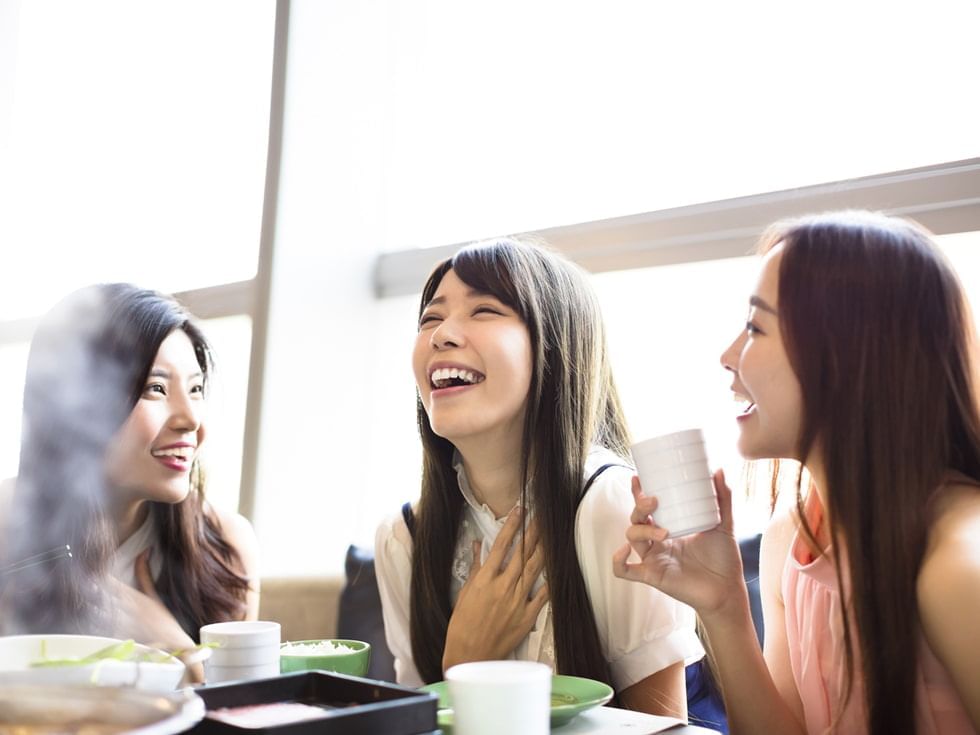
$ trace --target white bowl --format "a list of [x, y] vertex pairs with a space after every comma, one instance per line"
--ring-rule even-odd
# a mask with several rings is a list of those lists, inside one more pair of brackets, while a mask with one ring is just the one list
[[12, 724], [15, 732], [20, 725], [24, 731], [53, 732], [76, 732], [80, 722], [90, 724], [93, 732], [103, 725], [112, 732], [119, 731], [142, 735], [172, 735], [183, 732], [200, 721], [205, 713], [205, 705], [199, 695], [187, 689], [176, 692], [148, 692], [125, 688], [99, 688], [85, 685], [65, 686], [17, 686], [0, 687], [0, 731]]
[[273, 646], [278, 647], [281, 641], [281, 628], [279, 623], [268, 621], [233, 621], [209, 624], [200, 628], [200, 639], [202, 643], [216, 643], [222, 648], [247, 648], [267, 646]]
[[[174, 659], [159, 663], [149, 662], [121, 661], [109, 659], [90, 664], [49, 667], [31, 667], [32, 663], [42, 659], [77, 658], [87, 656], [111, 645], [122, 643], [121, 639], [94, 636], [51, 634], [0, 637], [0, 688], [17, 684], [42, 686], [83, 684], [105, 686], [127, 686], [150, 691], [174, 691], [184, 674], [184, 664]], [[135, 649], [141, 653], [162, 656], [167, 655], [162, 651], [138, 644]]]

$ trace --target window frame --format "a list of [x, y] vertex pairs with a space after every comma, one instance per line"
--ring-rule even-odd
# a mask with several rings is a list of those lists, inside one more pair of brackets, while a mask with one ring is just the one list
[[[701, 203], [638, 214], [538, 230], [526, 234], [541, 239], [593, 273], [744, 256], [748, 254], [766, 227], [775, 221], [816, 212], [853, 208], [874, 210], [914, 218], [937, 235], [980, 230], [980, 157], [791, 189]], [[379, 255], [374, 275], [374, 287], [377, 298], [415, 294], [436, 263], [452, 255], [463, 243], [426, 248], [401, 250]]]

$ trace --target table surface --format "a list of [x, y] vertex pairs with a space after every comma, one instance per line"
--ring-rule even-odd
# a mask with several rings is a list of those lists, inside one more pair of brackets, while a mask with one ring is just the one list
[[661, 717], [638, 712], [604, 706], [582, 713], [566, 725], [552, 731], [559, 735], [621, 735], [625, 733], [632, 735], [647, 735], [664, 732], [670, 735], [717, 735], [716, 731], [697, 726], [681, 724], [676, 718]]

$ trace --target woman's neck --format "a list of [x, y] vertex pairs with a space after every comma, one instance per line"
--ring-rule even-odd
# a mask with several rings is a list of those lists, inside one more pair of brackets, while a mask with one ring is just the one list
[[142, 499], [137, 501], [120, 501], [111, 511], [112, 520], [117, 533], [117, 542], [120, 546], [137, 531], [146, 519], [149, 509], [148, 503]]
[[516, 447], [474, 442], [472, 446], [464, 442], [456, 446], [462, 458], [467, 480], [477, 501], [487, 505], [497, 518], [504, 516], [519, 502], [521, 495], [521, 448]]
[[814, 529], [817, 541], [821, 548], [821, 552], [825, 551], [832, 543], [830, 536], [830, 516], [831, 510], [828, 503], [827, 480], [825, 465], [820, 457], [813, 457], [807, 461], [805, 467], [811, 478], [812, 484], [817, 496], [821, 510], [821, 520], [818, 528]]

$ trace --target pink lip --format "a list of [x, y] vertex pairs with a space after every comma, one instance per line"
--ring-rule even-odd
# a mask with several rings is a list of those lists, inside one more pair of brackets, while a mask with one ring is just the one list
[[187, 442], [178, 442], [170, 444], [159, 447], [154, 447], [153, 450], [162, 450], [169, 449], [190, 447], [191, 448], [196, 448], [195, 444]]
[[[159, 456], [151, 455], [160, 463], [170, 469], [179, 472], [188, 472], [192, 464], [192, 459], [185, 460], [172, 456]], [[159, 447], [155, 447], [154, 451], [179, 448], [187, 448], [196, 449], [196, 444], [188, 442], [177, 442]]]
[[465, 385], [442, 388], [432, 388], [429, 395], [434, 398], [441, 397], [450, 397], [464, 391], [477, 387], [480, 384], [473, 384], [469, 385]]
[[191, 465], [191, 461], [184, 461], [172, 456], [160, 456], [154, 458], [166, 467], [179, 472], [185, 472], [189, 470]]

